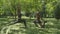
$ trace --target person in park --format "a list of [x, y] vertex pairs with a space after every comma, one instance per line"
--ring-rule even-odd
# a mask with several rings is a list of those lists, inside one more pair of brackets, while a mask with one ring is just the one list
[[48, 21], [44, 21], [41, 16], [39, 11], [37, 11], [35, 17], [36, 15], [36, 19], [34, 20], [34, 24], [38, 27], [37, 23], [42, 27], [40, 28], [44, 28], [45, 27], [45, 23]]
[[17, 12], [18, 20], [14, 23], [20, 23], [18, 22], [22, 23], [23, 22], [25, 26], [26, 27], [27, 27], [26, 22], [26, 20], [21, 18], [22, 17], [21, 10], [21, 6], [18, 2], [17, 7]]
[[9, 24], [7, 25], [12, 25], [18, 23], [24, 23], [25, 28], [27, 28], [26, 21], [27, 20], [20, 18], [22, 17], [21, 10], [21, 6], [19, 2], [15, 7], [16, 7], [16, 10], [18, 18], [15, 22]]

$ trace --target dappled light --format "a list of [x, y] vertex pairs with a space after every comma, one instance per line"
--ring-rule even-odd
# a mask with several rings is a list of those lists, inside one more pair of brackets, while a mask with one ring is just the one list
[[60, 0], [0, 0], [0, 34], [60, 34]]

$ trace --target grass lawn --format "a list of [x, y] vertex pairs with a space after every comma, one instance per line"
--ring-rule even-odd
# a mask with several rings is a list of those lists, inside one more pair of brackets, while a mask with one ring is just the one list
[[[28, 28], [24, 28], [23, 29], [24, 25], [23, 23], [18, 23], [13, 25], [7, 26], [7, 22], [8, 24], [12, 22], [12, 20], [15, 20], [13, 19], [1, 18], [0, 19], [0, 33], [3, 34], [60, 34], [60, 21], [56, 21], [56, 19], [52, 18], [45, 18], [43, 19], [49, 21], [45, 24], [45, 28], [40, 28], [40, 26], [38, 27], [37, 28], [33, 22], [33, 20], [31, 20], [27, 19], [27, 22]], [[33, 19], [33, 18], [32, 17], [32, 19]]]

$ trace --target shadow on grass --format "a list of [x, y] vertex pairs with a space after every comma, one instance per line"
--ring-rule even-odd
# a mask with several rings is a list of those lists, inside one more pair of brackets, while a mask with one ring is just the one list
[[[56, 20], [49, 20], [47, 23], [45, 28], [40, 28], [35, 26], [33, 22], [30, 22], [33, 20], [27, 20], [27, 22], [28, 28], [19, 27], [22, 26], [21, 24], [17, 26], [15, 25], [11, 26], [11, 28], [8, 34], [60, 34], [60, 25], [58, 21], [58, 24]], [[1, 28], [5, 27], [5, 25], [6, 24], [0, 21]], [[3, 24], [4, 26], [2, 26]], [[23, 26], [24, 26], [24, 25], [23, 24]], [[6, 30], [7, 30], [7, 29], [6, 28]]]

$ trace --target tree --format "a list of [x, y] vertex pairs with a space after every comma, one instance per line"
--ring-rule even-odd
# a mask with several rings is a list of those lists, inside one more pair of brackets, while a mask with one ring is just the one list
[[55, 18], [59, 20], [60, 18], [60, 6], [58, 5], [55, 10]]

